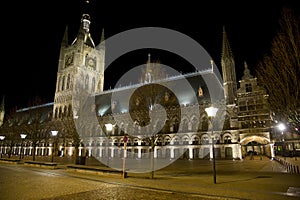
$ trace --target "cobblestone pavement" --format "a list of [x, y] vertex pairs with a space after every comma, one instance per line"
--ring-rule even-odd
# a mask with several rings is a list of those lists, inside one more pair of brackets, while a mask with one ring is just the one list
[[91, 175], [65, 171], [65, 165], [60, 165], [59, 169], [51, 170], [25, 166], [21, 164], [0, 164], [0, 199], [6, 200], [15, 199], [33, 200], [38, 199], [63, 199], [68, 200], [75, 199], [112, 199], [116, 200], [129, 199], [194, 199], [288, 199], [300, 199], [300, 193], [296, 193], [300, 187], [300, 175], [287, 173], [284, 167], [277, 162], [264, 157], [261, 159], [257, 157], [253, 160], [245, 159], [241, 161], [224, 160], [216, 162], [217, 170], [217, 184], [213, 184], [212, 170], [210, 161], [187, 161], [180, 160], [163, 169], [156, 171], [153, 179], [149, 179], [149, 174], [137, 173], [129, 173], [127, 178], [116, 177], [100, 175]]

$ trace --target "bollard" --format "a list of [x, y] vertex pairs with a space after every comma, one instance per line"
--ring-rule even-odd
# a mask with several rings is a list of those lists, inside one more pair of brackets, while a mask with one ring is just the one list
[[297, 172], [299, 175], [299, 166], [297, 166]]

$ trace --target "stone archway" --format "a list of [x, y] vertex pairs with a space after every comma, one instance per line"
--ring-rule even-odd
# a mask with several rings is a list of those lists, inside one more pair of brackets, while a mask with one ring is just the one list
[[254, 135], [256, 136], [248, 136], [244, 138], [240, 141], [240, 143], [242, 147], [242, 153], [243, 157], [248, 156], [258, 155], [261, 156], [263, 155], [268, 156], [270, 157], [271, 155], [270, 143], [270, 139], [266, 137], [260, 136]]

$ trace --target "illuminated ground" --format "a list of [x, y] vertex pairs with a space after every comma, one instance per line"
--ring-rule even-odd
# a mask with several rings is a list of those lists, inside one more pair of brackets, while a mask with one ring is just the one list
[[[72, 172], [66, 172], [65, 165], [60, 165], [60, 169], [49, 170], [32, 167], [27, 167], [20, 164], [0, 164], [0, 199], [300, 199], [296, 191], [300, 186], [300, 174], [291, 174], [286, 172], [285, 168], [276, 161], [272, 161], [265, 157], [255, 157], [255, 160], [245, 159], [241, 161], [224, 160], [216, 162], [217, 180], [217, 184], [213, 184], [213, 176], [212, 172], [211, 161], [207, 160], [196, 161], [180, 160], [165, 168], [155, 172], [154, 179], [149, 179], [149, 173], [129, 173], [126, 179], [119, 177], [88, 175]], [[289, 158], [287, 161], [297, 164], [300, 162]], [[92, 165], [92, 160], [88, 161]]]

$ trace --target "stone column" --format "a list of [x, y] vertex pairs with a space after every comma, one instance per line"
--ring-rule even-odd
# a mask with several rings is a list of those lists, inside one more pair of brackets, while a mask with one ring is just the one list
[[274, 147], [274, 143], [271, 143], [270, 145], [271, 157], [272, 161], [273, 160], [275, 156]]
[[191, 146], [189, 149], [189, 159], [193, 159], [193, 148]]

